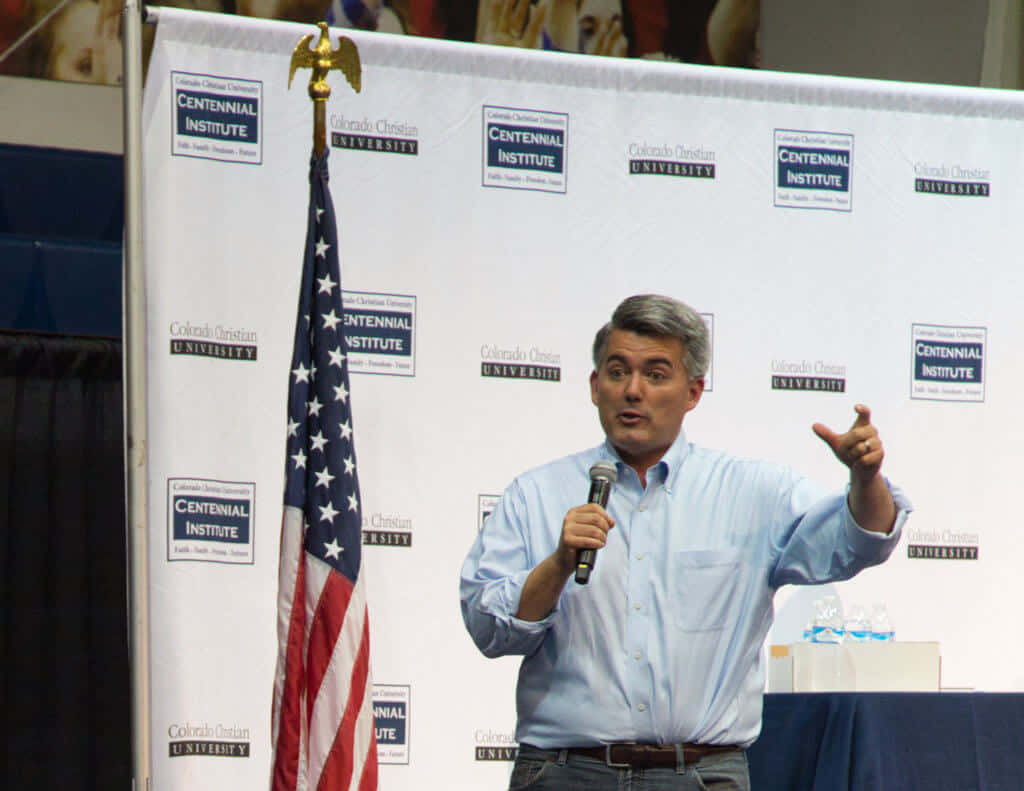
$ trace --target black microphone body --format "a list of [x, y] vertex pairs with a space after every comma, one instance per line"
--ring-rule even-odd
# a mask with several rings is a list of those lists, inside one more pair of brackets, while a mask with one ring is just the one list
[[[587, 504], [599, 504], [603, 509], [607, 506], [613, 483], [617, 480], [618, 470], [612, 462], [596, 462], [590, 469], [591, 484]], [[575, 574], [575, 582], [582, 585], [588, 584], [590, 574], [596, 561], [597, 549], [582, 549], [577, 551], [577, 564]]]

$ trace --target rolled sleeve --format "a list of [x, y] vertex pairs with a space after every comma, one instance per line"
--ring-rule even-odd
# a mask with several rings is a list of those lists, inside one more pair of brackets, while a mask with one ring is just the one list
[[525, 583], [535, 564], [528, 551], [519, 522], [516, 503], [517, 488], [513, 486], [507, 491], [479, 534], [462, 567], [460, 583], [460, 595], [463, 618], [468, 632], [481, 652], [488, 657], [507, 655], [528, 655], [537, 650], [550, 626], [557, 609], [540, 621], [526, 621], [515, 617]]
[[885, 480], [896, 506], [897, 516], [893, 527], [887, 535], [868, 531], [857, 525], [849, 508], [847, 491], [823, 497], [808, 507], [802, 507], [809, 490], [803, 481], [799, 481], [781, 501], [780, 519], [775, 528], [779, 537], [775, 544], [776, 559], [770, 575], [770, 584], [776, 588], [786, 584], [818, 584], [848, 579], [863, 570], [886, 560], [899, 542], [903, 525], [912, 509], [910, 502], [902, 490]]

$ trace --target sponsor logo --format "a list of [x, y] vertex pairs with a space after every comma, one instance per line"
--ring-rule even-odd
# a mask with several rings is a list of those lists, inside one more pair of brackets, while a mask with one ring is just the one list
[[911, 559], [936, 560], [979, 560], [979, 534], [975, 533], [947, 530], [942, 532], [922, 530], [908, 530], [908, 545], [907, 556]]
[[211, 757], [246, 758], [250, 757], [252, 736], [250, 729], [236, 725], [215, 724], [173, 723], [168, 728], [168, 753], [170, 758], [188, 757], [192, 756]]
[[226, 162], [259, 165], [262, 161], [262, 122], [263, 82], [230, 77], [172, 71], [171, 76], [172, 118], [172, 155], [216, 160]]
[[256, 361], [258, 356], [257, 335], [255, 331], [232, 327], [219, 324], [212, 326], [208, 323], [194, 324], [188, 321], [172, 321], [169, 326], [170, 344], [170, 354], [209, 357], [219, 359], [241, 361]]
[[775, 205], [779, 207], [847, 211], [852, 209], [852, 183], [853, 135], [835, 133], [776, 129], [774, 133], [775, 159]]
[[551, 351], [534, 346], [526, 350], [518, 345], [513, 348], [484, 344], [480, 348], [481, 360], [481, 376], [487, 378], [504, 378], [559, 382], [561, 377], [560, 355]]
[[970, 402], [984, 402], [984, 362], [987, 337], [987, 329], [982, 327], [964, 327], [918, 324], [912, 324], [912, 370], [911, 399]]
[[344, 323], [350, 372], [399, 376], [415, 376], [415, 362], [416, 296], [405, 295], [346, 291], [343, 295]]
[[483, 524], [501, 499], [501, 495], [487, 494], [478, 494], [478, 530], [482, 529]]
[[483, 106], [483, 186], [562, 193], [566, 193], [567, 175], [566, 159], [569, 115], [564, 113], [491, 106]]
[[474, 761], [514, 761], [518, 753], [518, 745], [511, 734], [482, 729], [477, 729], [474, 733]]
[[371, 119], [367, 117], [356, 119], [333, 113], [330, 118], [332, 147], [358, 151], [417, 156], [419, 143], [417, 127], [409, 122], [385, 118]]
[[990, 197], [990, 172], [986, 169], [965, 167], [958, 165], [933, 165], [922, 161], [914, 164], [914, 186], [915, 192], [924, 194], [969, 197]]
[[812, 363], [806, 360], [796, 361], [781, 359], [773, 359], [771, 363], [771, 390], [811, 391], [840, 393], [845, 392], [846, 378], [846, 365], [819, 360]]
[[233, 564], [254, 564], [254, 521], [253, 517], [255, 484], [192, 478], [168, 478], [168, 561], [200, 561]]
[[639, 143], [630, 143], [628, 150], [628, 171], [630, 175], [661, 175], [688, 178], [708, 179], [712, 180], [716, 178], [715, 152], [700, 146], [690, 147], [683, 145]]
[[395, 685], [373, 684], [373, 701], [374, 723], [378, 753], [378, 764], [409, 764], [409, 741], [410, 685]]
[[412, 519], [395, 514], [374, 513], [368, 516], [364, 514], [362, 524], [363, 544], [377, 546], [412, 547]]

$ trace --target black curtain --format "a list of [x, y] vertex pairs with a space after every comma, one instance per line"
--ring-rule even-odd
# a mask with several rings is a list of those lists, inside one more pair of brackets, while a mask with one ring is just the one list
[[0, 611], [3, 699], [0, 704], [7, 721], [3, 750], [6, 788], [57, 789], [126, 789], [130, 787], [130, 694], [127, 626], [121, 349], [119, 340], [0, 333], [0, 573], [5, 601]]

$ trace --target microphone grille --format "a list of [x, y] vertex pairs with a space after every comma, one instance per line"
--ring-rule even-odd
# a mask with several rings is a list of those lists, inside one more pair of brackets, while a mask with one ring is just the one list
[[617, 481], [618, 475], [617, 467], [613, 462], [607, 461], [598, 461], [590, 468], [589, 473], [591, 480], [605, 480], [613, 483]]

